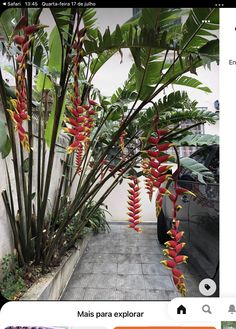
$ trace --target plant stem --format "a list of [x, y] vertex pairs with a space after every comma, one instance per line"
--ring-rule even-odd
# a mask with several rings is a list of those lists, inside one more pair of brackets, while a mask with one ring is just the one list
[[[27, 64], [27, 92], [28, 110], [28, 114], [30, 118], [30, 120], [28, 120], [28, 128], [29, 144], [30, 148], [29, 157], [29, 161], [28, 182], [28, 198], [27, 207], [28, 205], [27, 214], [28, 227], [27, 236], [27, 244], [29, 249], [31, 250], [31, 243], [32, 233], [31, 229], [32, 221], [32, 195], [33, 173], [33, 142], [32, 121], [32, 64], [28, 63]], [[33, 45], [31, 49], [31, 55], [33, 51]], [[32, 59], [32, 54], [31, 56], [31, 61]]]
[[10, 116], [7, 110], [8, 108], [8, 104], [5, 89], [1, 68], [0, 69], [0, 92], [3, 106], [7, 124], [8, 128], [8, 130], [11, 142], [13, 160], [14, 172], [15, 179], [16, 183], [17, 201], [18, 201], [19, 215], [20, 221], [22, 218], [22, 204], [21, 191], [21, 187], [18, 166], [18, 160], [17, 151], [14, 132], [12, 125], [11, 117]]

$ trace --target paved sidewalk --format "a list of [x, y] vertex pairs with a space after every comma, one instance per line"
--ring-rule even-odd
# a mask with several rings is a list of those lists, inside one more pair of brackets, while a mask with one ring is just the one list
[[[139, 234], [123, 224], [110, 224], [111, 230], [109, 233], [102, 233], [93, 236], [89, 242], [87, 247], [69, 282], [64, 294], [61, 300], [169, 300], [179, 296], [173, 283], [170, 273], [160, 262], [163, 258], [162, 247], [157, 241], [155, 224], [147, 224], [142, 227], [143, 233]], [[190, 277], [191, 290], [195, 291], [197, 286], [195, 278]]]

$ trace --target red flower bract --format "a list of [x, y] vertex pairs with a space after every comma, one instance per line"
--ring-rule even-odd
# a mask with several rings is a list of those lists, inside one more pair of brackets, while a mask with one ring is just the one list
[[137, 232], [141, 232], [141, 228], [137, 227], [137, 226], [140, 222], [140, 217], [141, 217], [139, 213], [141, 212], [141, 207], [139, 202], [140, 200], [139, 196], [140, 192], [140, 189], [138, 183], [139, 183], [137, 177], [131, 175], [129, 184], [130, 188], [128, 191], [129, 195], [128, 196], [129, 200], [128, 201], [128, 211], [129, 209], [128, 216], [129, 216], [128, 220], [130, 223], [128, 227], [131, 228], [135, 229]]

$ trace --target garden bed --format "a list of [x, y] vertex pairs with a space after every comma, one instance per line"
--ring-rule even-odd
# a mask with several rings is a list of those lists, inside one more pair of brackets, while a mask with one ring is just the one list
[[19, 300], [59, 300], [73, 272], [75, 267], [82, 256], [84, 251], [91, 236], [89, 233], [84, 239], [79, 241], [76, 247], [72, 249], [72, 251], [63, 258], [60, 266], [56, 267], [49, 273], [39, 278], [28, 290]]

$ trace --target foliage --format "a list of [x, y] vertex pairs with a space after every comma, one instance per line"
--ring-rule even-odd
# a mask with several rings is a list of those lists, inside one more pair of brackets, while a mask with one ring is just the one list
[[[106, 216], [107, 208], [105, 205], [105, 209], [101, 206], [94, 212], [85, 228], [91, 228], [94, 233], [105, 232], [110, 230], [109, 225], [106, 220]], [[87, 207], [87, 211], [90, 211], [92, 207], [96, 205], [96, 202], [92, 202], [88, 208]]]
[[180, 159], [180, 163], [182, 167], [188, 169], [198, 180], [200, 182], [204, 184], [206, 179], [209, 182], [214, 183], [215, 181], [213, 173], [207, 168], [205, 166], [194, 159], [186, 157]]
[[1, 263], [2, 277], [0, 284], [0, 289], [3, 296], [7, 299], [12, 300], [17, 299], [18, 295], [24, 291], [26, 287], [24, 281], [23, 276], [23, 272], [22, 268], [19, 267], [18, 263], [17, 258], [15, 255], [9, 254], [4, 256]]
[[191, 134], [183, 137], [178, 140], [175, 140], [175, 145], [178, 146], [199, 146], [197, 147], [203, 146], [217, 144], [219, 144], [219, 136], [217, 135], [204, 134], [204, 135], [195, 134]]
[[[163, 95], [172, 84], [195, 88], [207, 92], [211, 91], [193, 76], [199, 67], [218, 60], [218, 39], [213, 32], [218, 29], [218, 10], [209, 8], [188, 10], [163, 8], [144, 8], [140, 16], [130, 20], [121, 26], [117, 25], [113, 33], [107, 28], [103, 35], [96, 26], [95, 9], [79, 8], [75, 10], [51, 8], [51, 12], [55, 25], [49, 37], [40, 23], [40, 10], [17, 9], [5, 11], [0, 20], [0, 28], [5, 39], [2, 43], [2, 51], [11, 61], [16, 72], [16, 93], [8, 90], [0, 69], [0, 90], [7, 127], [0, 125], [1, 141], [1, 152], [13, 159], [14, 181], [10, 179], [8, 168], [6, 164], [7, 189], [1, 192], [12, 229], [19, 264], [24, 267], [33, 262], [41, 265], [44, 271], [51, 265], [57, 264], [63, 255], [76, 241], [89, 226], [97, 231], [106, 227], [104, 212], [100, 207], [114, 188], [138, 169], [148, 147], [147, 141], [152, 131], [158, 128], [165, 128], [169, 131], [165, 138], [168, 143], [186, 135], [186, 129], [180, 129], [180, 123], [189, 120], [197, 123], [215, 123], [217, 119], [216, 115], [204, 110], [198, 109], [195, 101], [190, 100], [186, 92], [174, 92]], [[122, 55], [122, 48], [129, 49], [134, 62], [123, 85], [109, 97], [104, 97], [93, 85], [94, 76], [117, 51]], [[49, 200], [54, 173], [60, 173], [55, 198]], [[61, 163], [56, 163], [56, 156], [58, 152], [59, 137], [63, 139], [65, 145], [60, 145]], [[37, 137], [33, 136], [34, 115], [37, 116]], [[180, 17], [184, 14], [188, 15], [186, 22], [182, 25]], [[16, 191], [17, 203], [13, 203], [13, 191]], [[212, 24], [204, 23], [211, 18]], [[37, 72], [35, 79], [33, 72]], [[14, 127], [19, 135], [15, 134]], [[15, 17], [13, 21], [8, 18]]]

